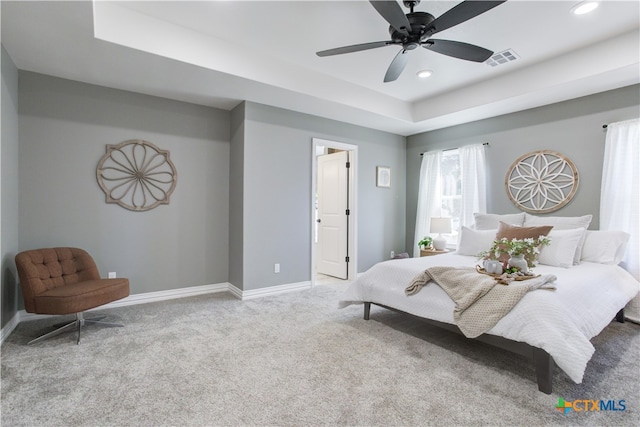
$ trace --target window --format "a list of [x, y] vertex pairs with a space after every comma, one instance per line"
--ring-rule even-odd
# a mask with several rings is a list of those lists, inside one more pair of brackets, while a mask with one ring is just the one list
[[440, 217], [452, 217], [452, 233], [448, 235], [443, 235], [447, 240], [447, 246], [451, 245], [455, 246], [457, 243], [458, 230], [460, 229], [461, 215], [462, 187], [460, 158], [458, 149], [443, 151], [442, 155], [440, 172], [441, 174], [440, 180], [441, 184], [441, 210]]
[[474, 212], [486, 212], [486, 185], [484, 144], [477, 144], [444, 151], [432, 151], [424, 153], [420, 171], [416, 218], [414, 256], [419, 256], [419, 249], [416, 243], [429, 234], [431, 217], [451, 217], [453, 234], [446, 235], [448, 246], [456, 246], [458, 233], [461, 226], [470, 226], [474, 221]]

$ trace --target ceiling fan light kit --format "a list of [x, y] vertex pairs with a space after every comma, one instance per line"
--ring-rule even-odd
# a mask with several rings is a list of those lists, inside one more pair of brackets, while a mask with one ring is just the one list
[[414, 12], [414, 7], [418, 5], [420, 1], [403, 1], [404, 5], [410, 9], [409, 13], [405, 15], [401, 7], [395, 0], [387, 1], [378, 1], [370, 0], [371, 4], [390, 25], [389, 32], [392, 40], [373, 42], [341, 47], [317, 52], [316, 54], [321, 57], [355, 52], [393, 45], [402, 47], [389, 66], [384, 78], [385, 83], [397, 80], [408, 62], [408, 52], [415, 50], [419, 47], [452, 57], [469, 61], [483, 63], [493, 55], [493, 51], [467, 43], [452, 40], [432, 39], [432, 35], [462, 23], [490, 10], [506, 1], [482, 1], [468, 0], [460, 3], [437, 18], [426, 12]]

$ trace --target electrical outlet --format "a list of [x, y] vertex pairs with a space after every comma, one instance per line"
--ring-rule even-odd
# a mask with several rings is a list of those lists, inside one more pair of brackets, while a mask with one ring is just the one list
[[108, 273], [108, 277], [109, 279], [118, 277], [116, 276], [116, 272], [110, 272]]
[[395, 253], [396, 252], [392, 251], [390, 253], [390, 257], [392, 260], [395, 256]]
[[280, 265], [281, 264], [277, 263], [275, 264], [274, 265], [274, 273], [279, 273], [280, 271]]

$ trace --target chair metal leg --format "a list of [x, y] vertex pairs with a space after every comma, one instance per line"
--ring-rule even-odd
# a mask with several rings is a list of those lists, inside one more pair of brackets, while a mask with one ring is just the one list
[[80, 341], [81, 329], [84, 324], [83, 314], [81, 313], [76, 313], [77, 331], [77, 343], [75, 344], [79, 345]]
[[106, 327], [124, 327], [124, 325], [122, 324], [109, 322], [97, 321], [90, 319], [85, 319], [85, 323], [97, 324], [98, 325]]
[[81, 330], [87, 323], [95, 324], [106, 327], [123, 327], [123, 324], [100, 321], [106, 317], [105, 315], [85, 319], [83, 313], [76, 313], [76, 319], [73, 321], [62, 325], [62, 326], [55, 330], [39, 337], [29, 342], [28, 345], [30, 345], [47, 339], [60, 334], [75, 327], [77, 333], [77, 344], [80, 344]]
[[76, 321], [74, 320], [53, 331], [43, 335], [29, 342], [28, 345], [29, 345], [42, 341], [60, 334], [76, 326]]

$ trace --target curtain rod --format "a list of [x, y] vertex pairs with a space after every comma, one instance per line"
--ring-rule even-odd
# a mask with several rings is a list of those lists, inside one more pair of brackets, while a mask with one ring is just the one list
[[[443, 152], [447, 151], [456, 150], [459, 148], [450, 148], [448, 149], [442, 150]], [[489, 146], [489, 144], [490, 143], [486, 142], [481, 145], [485, 146]], [[422, 156], [426, 153], [422, 152], [424, 153], [420, 153], [420, 156]]]

